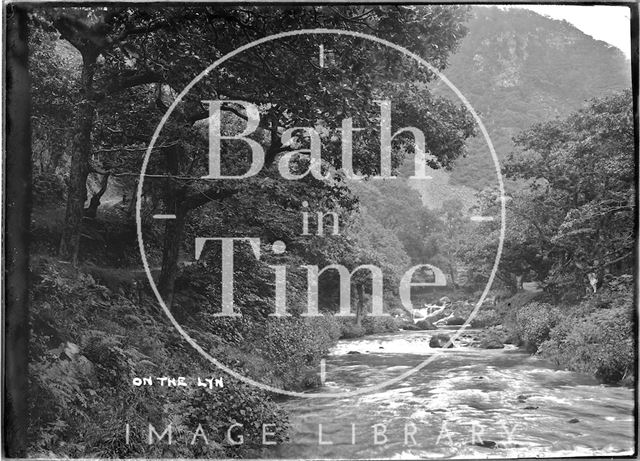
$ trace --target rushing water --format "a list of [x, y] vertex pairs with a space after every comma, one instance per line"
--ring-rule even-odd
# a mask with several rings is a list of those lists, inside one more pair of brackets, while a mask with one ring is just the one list
[[[440, 354], [434, 361], [402, 382], [389, 388], [354, 397], [318, 398], [294, 398], [283, 402], [290, 414], [293, 428], [290, 442], [277, 446], [268, 456], [282, 458], [369, 458], [511, 457], [617, 455], [632, 453], [634, 444], [634, 398], [632, 388], [603, 386], [590, 376], [556, 369], [552, 364], [514, 349], [485, 350], [462, 347], [451, 349], [430, 349], [428, 344], [432, 331], [419, 331], [375, 335], [355, 340], [341, 341], [326, 361], [326, 380], [321, 392], [343, 392], [379, 383], [397, 376], [425, 360], [429, 354]], [[487, 446], [478, 446], [481, 441]]]

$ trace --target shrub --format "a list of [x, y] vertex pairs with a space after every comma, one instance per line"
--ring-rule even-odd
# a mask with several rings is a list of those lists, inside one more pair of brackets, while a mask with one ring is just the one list
[[361, 337], [365, 335], [365, 331], [363, 327], [358, 325], [352, 320], [343, 320], [341, 323], [340, 339], [347, 339]]
[[588, 311], [595, 303], [600, 304], [607, 295], [603, 293], [602, 298], [585, 300], [572, 314], [564, 316], [550, 332], [549, 339], [542, 343], [539, 349], [543, 356], [552, 360], [558, 365], [571, 370], [593, 374], [604, 382], [611, 383], [627, 379], [631, 376], [634, 368], [633, 303], [610, 308], [604, 308], [585, 314], [580, 312], [580, 308]]
[[[95, 283], [91, 276], [47, 258], [32, 260], [33, 270], [30, 351], [29, 396], [29, 457], [114, 458], [160, 458], [169, 447], [163, 444], [147, 445], [142, 429], [150, 422], [157, 428], [165, 428], [170, 422], [175, 428], [176, 438], [191, 440], [188, 431], [194, 428], [184, 422], [212, 422], [206, 431], [220, 429], [231, 421], [242, 423], [247, 442], [258, 440], [262, 423], [276, 424], [276, 440], [282, 440], [288, 425], [286, 416], [265, 393], [252, 386], [225, 377], [225, 387], [209, 392], [194, 387], [171, 393], [160, 387], [133, 387], [130, 379], [135, 376], [211, 376], [211, 366], [185, 345], [176, 331], [160, 319], [156, 309], [150, 309]], [[311, 321], [274, 326], [268, 337], [269, 342], [293, 334], [296, 350], [288, 358], [274, 353], [283, 349], [274, 343], [272, 351], [278, 358], [268, 365], [277, 372], [309, 354], [313, 362], [330, 347], [338, 333], [338, 326], [320, 328], [312, 321], [329, 322], [333, 320], [319, 318]], [[198, 456], [230, 458], [251, 457], [251, 443], [235, 447], [211, 442], [207, 447], [180, 443], [172, 445], [170, 457], [193, 458]], [[124, 442], [123, 428], [129, 422], [132, 428], [130, 445]], [[214, 356], [220, 347], [211, 349]]]
[[534, 302], [524, 306], [517, 311], [515, 317], [516, 331], [519, 337], [527, 349], [535, 353], [541, 344], [549, 338], [550, 331], [555, 327], [559, 320], [559, 310], [551, 304], [539, 302]]
[[373, 334], [377, 333], [398, 331], [398, 326], [394, 318], [390, 316], [376, 317], [371, 316], [367, 316], [362, 319], [362, 326], [366, 334]]
[[[248, 449], [258, 450], [262, 445], [262, 435], [263, 425], [274, 424], [270, 431], [276, 434], [268, 438], [276, 442], [282, 442], [286, 437], [286, 433], [289, 426], [287, 415], [281, 407], [268, 399], [265, 392], [253, 386], [247, 385], [232, 378], [225, 378], [225, 386], [219, 389], [207, 390], [195, 389], [180, 414], [183, 415], [185, 429], [193, 431], [200, 423], [208, 433], [208, 439], [220, 442], [226, 439], [229, 428], [232, 424], [241, 424], [236, 433], [232, 433], [233, 439], [243, 438], [243, 444], [235, 448], [226, 446], [226, 453], [222, 449], [222, 444], [213, 443], [213, 453], [211, 444], [199, 443], [192, 448], [197, 456], [203, 456], [242, 457]], [[186, 439], [191, 441], [192, 435]]]
[[[339, 326], [332, 315], [308, 318], [298, 317], [270, 318], [263, 325], [252, 323], [250, 331], [246, 336], [251, 344], [251, 349], [247, 353], [258, 351], [259, 356], [269, 365], [268, 373], [274, 375], [283, 387], [291, 389], [301, 389], [315, 383], [309, 382], [308, 377], [310, 373], [316, 375], [321, 359], [337, 341], [339, 334]], [[264, 380], [264, 375], [256, 378]]]

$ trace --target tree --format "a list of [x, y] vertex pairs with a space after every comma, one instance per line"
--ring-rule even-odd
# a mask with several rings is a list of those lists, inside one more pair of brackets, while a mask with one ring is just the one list
[[[138, 8], [116, 7], [92, 8], [59, 8], [33, 13], [38, 23], [55, 30], [78, 50], [82, 57], [77, 116], [75, 123], [65, 225], [60, 251], [75, 262], [77, 258], [83, 206], [86, 199], [86, 182], [97, 104], [123, 90], [150, 82], [168, 83], [179, 89], [199, 70], [203, 59], [209, 61], [250, 41], [279, 31], [307, 27], [337, 27], [374, 31], [419, 51], [438, 67], [443, 68], [447, 56], [465, 31], [460, 22], [466, 11], [462, 8], [422, 7], [343, 7], [283, 8], [208, 6], [173, 8]], [[236, 60], [236, 69], [229, 72], [226, 79], [218, 78], [214, 86], [216, 97], [231, 98], [241, 96], [244, 100], [263, 103], [267, 100], [272, 106], [265, 118], [266, 126], [284, 122], [276, 118], [285, 116], [297, 122], [316, 117], [316, 95], [309, 94], [308, 84], [323, 80], [309, 57], [317, 54], [317, 41], [306, 37], [297, 44], [273, 45], [249, 52], [245, 58]], [[336, 75], [356, 72], [373, 54], [364, 53], [348, 65], [342, 62], [332, 70]], [[366, 76], [362, 76], [360, 84], [350, 89], [356, 97], [371, 96], [371, 85]], [[282, 62], [292, 63], [297, 59], [310, 64], [296, 68], [307, 72], [294, 75], [282, 72]], [[202, 112], [197, 99], [196, 110], [187, 112], [187, 121], [195, 121]], [[242, 95], [233, 94], [239, 82], [244, 83], [247, 90]], [[449, 149], [440, 151], [443, 163], [448, 157]], [[274, 146], [269, 157], [274, 156], [279, 150]], [[336, 39], [325, 38], [328, 47]], [[318, 95], [327, 89], [317, 85]], [[341, 98], [346, 104], [345, 110], [349, 105], [349, 98]], [[269, 88], [269, 81], [279, 83]]]
[[[149, 171], [144, 192], [152, 209], [161, 204], [166, 212], [175, 211], [176, 219], [166, 223], [160, 286], [170, 296], [177, 272], [177, 261], [187, 216], [207, 203], [221, 201], [244, 190], [259, 187], [280, 155], [292, 148], [280, 146], [280, 134], [295, 126], [315, 126], [322, 134], [323, 168], [338, 169], [341, 165], [339, 130], [343, 118], [352, 117], [354, 127], [369, 127], [378, 123], [381, 108], [372, 101], [382, 97], [392, 101], [392, 127], [417, 126], [425, 132], [428, 150], [432, 155], [431, 166], [447, 166], [464, 151], [464, 139], [473, 133], [473, 121], [463, 108], [430, 94], [426, 85], [435, 77], [394, 50], [353, 37], [306, 35], [270, 42], [250, 50], [227, 62], [223, 71], [207, 76], [182, 102], [165, 127]], [[85, 8], [58, 8], [32, 14], [38, 24], [57, 32], [77, 49], [82, 57], [82, 72], [78, 79], [78, 107], [74, 130], [65, 224], [60, 251], [76, 263], [89, 172], [109, 173], [113, 181], [136, 187], [131, 179], [138, 170], [141, 152], [164, 111], [179, 91], [208, 63], [248, 42], [280, 31], [307, 28], [338, 28], [370, 32], [416, 51], [441, 70], [466, 30], [462, 24], [467, 9], [462, 7], [330, 6], [265, 8], [260, 6], [215, 6], [171, 8], [123, 7]], [[262, 174], [240, 184], [232, 181], [197, 182], [206, 172], [206, 136], [202, 136], [203, 122], [209, 115], [203, 99], [242, 100], [260, 107], [260, 128], [255, 135], [267, 152]], [[354, 173], [365, 176], [380, 173], [379, 134], [374, 127], [354, 136]], [[238, 172], [247, 167], [248, 152], [236, 145], [224, 147], [223, 167]], [[394, 139], [393, 166], [399, 165], [403, 152], [410, 150], [413, 140], [406, 133]], [[226, 127], [241, 130], [247, 116], [242, 107], [230, 103], [222, 108], [234, 117]], [[320, 44], [332, 52], [332, 60], [322, 69], [317, 61]], [[300, 173], [306, 171], [308, 159], [292, 157], [289, 168]], [[339, 191], [339, 174], [333, 185], [323, 186], [328, 191]], [[297, 134], [301, 147], [309, 141]]]
[[551, 222], [557, 226], [550, 238], [549, 246], [553, 249], [554, 264], [547, 282], [556, 286], [571, 285], [580, 286], [589, 272], [596, 272], [601, 282], [610, 270], [621, 274], [631, 269], [633, 250], [633, 214], [635, 209], [633, 120], [630, 90], [607, 97], [593, 100], [586, 107], [562, 121], [538, 125], [520, 135], [515, 141], [527, 154], [513, 155], [505, 171], [509, 176], [529, 180], [531, 190], [545, 192], [544, 201], [554, 214], [547, 213]]
[[31, 27], [29, 38], [29, 70], [31, 78], [33, 147], [35, 173], [42, 175], [54, 174], [60, 165], [64, 155], [66, 146], [72, 141], [72, 130], [68, 121], [73, 119], [75, 101], [74, 96], [78, 91], [78, 76], [75, 68], [78, 63], [72, 49], [63, 47], [55, 34], [36, 27]]
[[370, 181], [361, 181], [352, 183], [350, 187], [358, 197], [361, 204], [367, 209], [367, 213], [387, 229], [393, 232], [402, 243], [404, 249], [414, 264], [421, 264], [427, 261], [435, 255], [437, 251], [433, 233], [437, 219], [436, 214], [424, 206], [418, 192], [410, 187], [404, 178]]
[[[117, 7], [85, 8], [70, 7], [34, 9], [31, 16], [35, 24], [47, 30], [55, 30], [80, 53], [82, 60], [76, 103], [65, 224], [60, 245], [60, 254], [77, 264], [80, 238], [80, 231], [86, 197], [86, 184], [89, 171], [89, 159], [92, 152], [92, 131], [94, 127], [97, 105], [108, 96], [131, 87], [161, 80], [161, 74], [150, 66], [149, 62], [138, 62], [133, 67], [128, 56], [127, 43], [135, 36], [148, 34], [158, 29], [172, 27], [172, 17], [164, 12], [164, 17], [155, 16], [148, 10], [136, 10], [119, 6]], [[105, 63], [112, 61], [118, 64], [106, 69]]]
[[[321, 134], [323, 171], [334, 171], [341, 166], [341, 146], [338, 129], [343, 118], [353, 117], [355, 127], [378, 122], [381, 108], [372, 102], [382, 94], [394, 101], [393, 127], [416, 125], [424, 130], [429, 141], [428, 149], [442, 165], [447, 165], [464, 150], [463, 139], [473, 133], [471, 120], [461, 108], [430, 96], [424, 84], [432, 78], [396, 52], [352, 37], [330, 37], [300, 36], [266, 44], [230, 62], [223, 73], [205, 78], [176, 114], [173, 127], [183, 127], [209, 116], [200, 101], [210, 99], [212, 91], [218, 97], [245, 101], [261, 107], [261, 130], [255, 136], [264, 146], [266, 154], [262, 174], [243, 182], [216, 181], [213, 186], [195, 183], [192, 179], [206, 174], [205, 157], [201, 155], [205, 140], [176, 129], [165, 138], [167, 144], [177, 140], [173, 135], [182, 136], [174, 153], [180, 158], [169, 172], [175, 179], [177, 171], [187, 176], [184, 182], [175, 181], [164, 190], [171, 191], [164, 204], [170, 210], [177, 210], [176, 219], [167, 225], [166, 242], [180, 242], [186, 215], [211, 201], [222, 200], [263, 183], [281, 154], [291, 149], [280, 144], [280, 135], [287, 129], [297, 126], [315, 126]], [[444, 65], [444, 57], [457, 41], [460, 28], [456, 23], [462, 11], [427, 8], [360, 8], [340, 10], [328, 6], [308, 9], [229, 10], [229, 14], [238, 14], [242, 35], [232, 29], [221, 41], [220, 30], [206, 31], [194, 38], [194, 49], [209, 50], [215, 55], [285, 27], [346, 27], [377, 31], [384, 37], [406, 40], [406, 44], [429, 54], [438, 65]], [[368, 129], [354, 143], [354, 172], [365, 176], [380, 173], [379, 134], [375, 129]], [[235, 173], [246, 171], [249, 158], [246, 148], [225, 146], [222, 168]], [[163, 257], [160, 284], [169, 296], [177, 270], [176, 261], [177, 249], [167, 245]], [[400, 22], [397, 26], [424, 37], [431, 36], [443, 46], [426, 48], [405, 31], [400, 35], [389, 27], [390, 21]], [[227, 121], [227, 127], [241, 129], [247, 115], [242, 107], [231, 104], [223, 108], [236, 117]], [[324, 72], [314, 62], [322, 43], [333, 51], [333, 64]], [[299, 175], [309, 168], [308, 158], [293, 157], [289, 167]], [[453, 28], [451, 34], [433, 35], [434, 20], [440, 26], [450, 24]], [[179, 73], [170, 85], [175, 89], [186, 83], [192, 74]], [[335, 192], [342, 179], [337, 173], [335, 183], [323, 186], [327, 192]], [[316, 179], [307, 176], [304, 183], [320, 187]], [[158, 38], [157, 47], [173, 49]], [[399, 165], [400, 157], [395, 153], [392, 164]], [[162, 175], [163, 171], [158, 164], [154, 174]], [[357, 17], [364, 14], [368, 17], [365, 24]], [[299, 137], [302, 146], [310, 140]], [[402, 138], [398, 142], [406, 144], [409, 138]], [[228, 20], [220, 27], [231, 27]], [[416, 82], [407, 87], [406, 79]]]
[[[359, 212], [346, 228], [345, 237], [347, 244], [342, 262], [351, 270], [360, 265], [371, 264], [382, 269], [385, 290], [397, 293], [397, 287], [404, 272], [409, 268], [410, 260], [397, 236], [379, 223], [369, 214], [365, 208], [361, 208]], [[370, 292], [373, 297], [372, 289], [368, 290], [370, 275], [365, 271], [359, 271], [353, 278], [353, 284], [356, 289], [357, 308], [356, 313], [356, 324], [361, 325], [362, 318], [366, 315], [365, 300], [365, 293]]]
[[[503, 169], [508, 178], [524, 181], [525, 189], [511, 197], [507, 204], [507, 230], [501, 268], [518, 276], [533, 270], [538, 280], [543, 281], [548, 290], [558, 293], [568, 290], [582, 293], [588, 273], [595, 273], [601, 285], [608, 274], [615, 275], [629, 273], [632, 269], [634, 214], [635, 210], [633, 117], [631, 106], [631, 93], [627, 91], [610, 96], [593, 100], [582, 109], [563, 120], [553, 121], [536, 125], [518, 135], [515, 140], [520, 150], [512, 154]], [[488, 248], [489, 240], [496, 242], [498, 222], [483, 224], [490, 238], [480, 240], [479, 248]], [[483, 213], [496, 213], [499, 203], [495, 194], [485, 194]], [[486, 251], [477, 250], [476, 257]]]
[[435, 260], [437, 265], [443, 265], [451, 278], [452, 285], [456, 288], [457, 284], [456, 278], [461, 251], [468, 235], [467, 230], [470, 222], [464, 211], [463, 204], [460, 199], [449, 199], [444, 201], [441, 209], [438, 214], [440, 232], [438, 234], [438, 252], [440, 257]]

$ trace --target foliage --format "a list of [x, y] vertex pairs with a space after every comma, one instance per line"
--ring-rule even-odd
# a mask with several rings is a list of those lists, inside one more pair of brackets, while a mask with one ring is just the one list
[[[133, 387], [131, 381], [134, 376], [211, 376], [211, 367], [183, 345], [174, 329], [165, 322], [157, 320], [156, 309], [149, 298], [138, 301], [122, 294], [122, 287], [111, 289], [98, 284], [88, 275], [46, 258], [41, 258], [33, 262], [34, 284], [32, 288], [30, 389], [29, 430], [31, 445], [30, 452], [34, 455], [64, 454], [71, 457], [159, 457], [166, 453], [164, 444], [148, 445], [143, 434], [149, 422], [162, 429], [171, 423], [175, 428], [176, 437], [188, 441], [174, 445], [174, 456], [240, 456], [252, 449], [263, 424], [275, 424], [281, 441], [287, 426], [287, 418], [268, 397], [254, 387], [224, 377], [225, 387], [208, 392], [198, 388]], [[224, 424], [234, 422], [244, 423], [247, 445], [243, 447], [228, 446], [218, 434]], [[194, 429], [193, 421], [212, 423], [206, 430], [210, 440], [215, 432], [217, 442], [206, 447], [187, 444], [193, 435], [186, 432]], [[127, 422], [132, 426], [131, 444], [125, 444], [124, 426]]]
[[270, 319], [266, 324], [264, 333], [254, 328], [252, 334], [247, 336], [247, 340], [252, 343], [252, 347], [246, 354], [260, 354], [271, 367], [271, 372], [277, 377], [281, 387], [298, 390], [317, 385], [317, 372], [321, 358], [325, 356], [338, 339], [340, 332], [340, 327], [331, 315], [326, 317], [308, 318], [295, 317], [291, 318]]
[[[61, 172], [65, 170], [64, 160], [67, 146], [71, 139], [72, 131], [69, 121], [73, 119], [75, 99], [73, 93], [77, 88], [79, 57], [69, 45], [58, 40], [56, 34], [34, 27], [29, 35], [29, 64], [31, 80], [32, 109], [33, 161], [35, 178], [45, 182], [47, 176], [50, 182], [61, 181]], [[34, 193], [36, 202], [41, 198], [46, 200], [46, 190], [36, 189]], [[59, 191], [56, 186], [54, 198], [63, 198], [58, 195]]]
[[584, 301], [571, 312], [564, 315], [558, 324], [550, 331], [549, 339], [542, 343], [539, 349], [542, 356], [552, 359], [559, 365], [568, 369], [592, 374], [607, 383], [615, 383], [621, 381], [631, 381], [635, 363], [634, 316], [631, 290], [627, 290], [626, 296], [621, 297], [619, 293], [603, 292], [597, 297], [590, 298]]
[[366, 335], [372, 334], [388, 332], [393, 332], [398, 330], [398, 326], [394, 318], [390, 316], [376, 317], [369, 316], [364, 318], [362, 322], [362, 326], [364, 329]]
[[[34, 28], [57, 32], [82, 55], [81, 79], [76, 96], [84, 98], [75, 124], [65, 224], [60, 251], [76, 262], [88, 171], [103, 169], [122, 180], [128, 189], [136, 184], [125, 178], [139, 167], [139, 153], [177, 93], [202, 70], [202, 62], [212, 62], [227, 53], [254, 40], [288, 30], [319, 28], [373, 31], [422, 55], [441, 70], [466, 30], [462, 24], [468, 8], [451, 6], [327, 6], [266, 8], [258, 5], [249, 7], [225, 6], [165, 8], [155, 7], [66, 8], [34, 9], [32, 13]], [[243, 56], [226, 61], [224, 71], [205, 76], [173, 113], [164, 130], [149, 169], [160, 181], [146, 181], [151, 215], [159, 205], [180, 215], [175, 224], [167, 226], [165, 240], [174, 243], [163, 254], [161, 282], [171, 297], [176, 274], [177, 254], [186, 215], [211, 201], [227, 198], [245, 188], [250, 194], [264, 190], [265, 178], [253, 178], [240, 185], [233, 181], [211, 184], [195, 180], [207, 173], [202, 125], [209, 115], [201, 101], [214, 98], [246, 101], [260, 107], [260, 130], [255, 134], [266, 150], [265, 169], [273, 165], [278, 155], [293, 150], [291, 146], [283, 146], [278, 137], [288, 128], [314, 125], [322, 135], [324, 172], [337, 168], [341, 159], [338, 131], [344, 118], [353, 116], [355, 124], [367, 127], [362, 136], [358, 136], [354, 170], [364, 176], [380, 173], [378, 132], [369, 126], [380, 117], [380, 109], [374, 102], [381, 94], [394, 101], [393, 127], [404, 126], [410, 121], [426, 132], [427, 149], [432, 155], [431, 164], [447, 167], [464, 151], [464, 139], [474, 133], [471, 119], [463, 108], [429, 94], [427, 84], [435, 77], [393, 49], [355, 37], [310, 34], [273, 41], [246, 51]], [[224, 146], [224, 172], [245, 172], [249, 158], [246, 149]], [[345, 199], [338, 174], [335, 183], [327, 185], [307, 177], [303, 182], [335, 199]], [[303, 150], [287, 155], [292, 172], [304, 173], [310, 163]], [[223, 109], [238, 118], [224, 121], [225, 128], [244, 126], [245, 110], [232, 103]], [[320, 45], [332, 49], [332, 63], [323, 70], [314, 62]], [[396, 167], [410, 142], [404, 134], [398, 137], [392, 160]], [[293, 145], [300, 147], [309, 140], [296, 132]]]
[[[256, 453], [262, 446], [263, 424], [273, 424], [272, 431], [275, 435], [269, 437], [269, 440], [279, 443], [285, 440], [288, 426], [288, 417], [278, 405], [268, 400], [264, 391], [252, 386], [245, 385], [234, 379], [228, 379], [224, 389], [215, 389], [209, 392], [195, 392], [187, 402], [182, 413], [183, 424], [187, 427], [194, 428], [201, 424], [203, 428], [207, 428], [209, 445], [214, 437], [214, 454], [221, 454], [230, 457], [237, 457], [247, 453]], [[211, 455], [211, 447], [201, 441], [192, 450], [193, 455], [198, 456]], [[230, 434], [237, 441], [241, 435], [243, 442], [242, 446], [234, 446], [230, 444], [227, 435], [230, 427], [235, 424], [240, 424], [241, 428]]]
[[[520, 150], [512, 155], [503, 168], [507, 177], [523, 182], [523, 188], [507, 198], [507, 227], [498, 277], [515, 288], [515, 275], [541, 281], [547, 290], [559, 296], [581, 297], [587, 284], [587, 274], [592, 272], [598, 277], [598, 287], [605, 286], [607, 278], [630, 272], [632, 266], [634, 201], [635, 191], [633, 180], [634, 146], [631, 93], [627, 91], [612, 96], [593, 100], [584, 108], [565, 119], [539, 124], [520, 134], [515, 140]], [[499, 211], [501, 199], [496, 191], [487, 190], [480, 194], [477, 212], [485, 216], [494, 216], [494, 221], [480, 224], [474, 238], [469, 241], [466, 260], [486, 278], [492, 266], [489, 255], [496, 252], [499, 233]]]
[[344, 233], [344, 237], [351, 252], [345, 256], [345, 264], [351, 269], [362, 264], [372, 264], [382, 269], [387, 286], [396, 287], [409, 264], [409, 259], [397, 235], [377, 222], [365, 209], [361, 209], [354, 219], [349, 222]]
[[342, 339], [348, 339], [361, 337], [365, 335], [365, 330], [363, 326], [359, 325], [352, 320], [345, 320], [341, 322], [340, 337]]
[[534, 302], [526, 305], [516, 312], [516, 316], [515, 320], [519, 337], [527, 349], [536, 352], [542, 343], [547, 340], [552, 329], [558, 324], [560, 315], [557, 307], [547, 303], [538, 302]]
[[432, 234], [437, 219], [434, 213], [424, 206], [419, 195], [414, 189], [410, 188], [404, 179], [384, 179], [373, 181], [362, 181], [351, 183], [350, 187], [358, 197], [359, 201], [368, 214], [385, 228], [393, 232], [402, 244], [413, 265], [426, 263], [437, 253], [436, 240]]

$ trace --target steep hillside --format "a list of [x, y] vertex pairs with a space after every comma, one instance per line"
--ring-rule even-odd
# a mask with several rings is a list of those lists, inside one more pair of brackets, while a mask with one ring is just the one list
[[[533, 124], [566, 115], [582, 106], [586, 100], [630, 87], [630, 63], [619, 49], [586, 35], [567, 22], [551, 19], [530, 11], [512, 8], [507, 10], [494, 7], [475, 7], [468, 23], [469, 32], [458, 51], [451, 59], [445, 74], [461, 91], [479, 113], [489, 132], [499, 157], [504, 158], [513, 150], [511, 136]], [[469, 157], [460, 160], [451, 175], [449, 183], [480, 189], [489, 184], [495, 184], [495, 171], [484, 142], [480, 137], [469, 142]]]

